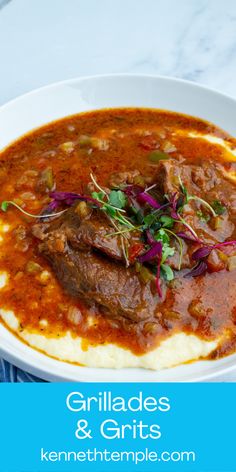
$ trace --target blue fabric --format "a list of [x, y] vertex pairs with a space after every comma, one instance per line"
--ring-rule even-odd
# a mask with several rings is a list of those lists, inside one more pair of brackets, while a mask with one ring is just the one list
[[42, 382], [42, 380], [28, 373], [23, 371], [15, 366], [6, 361], [2, 359], [0, 359], [0, 382]]

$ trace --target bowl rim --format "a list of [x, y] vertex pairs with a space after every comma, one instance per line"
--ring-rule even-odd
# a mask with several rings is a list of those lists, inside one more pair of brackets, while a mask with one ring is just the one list
[[226, 98], [236, 103], [236, 98], [228, 94], [222, 92], [216, 88], [210, 87], [204, 84], [199, 83], [194, 81], [173, 76], [162, 75], [156, 74], [145, 74], [135, 73], [124, 72], [120, 73], [112, 73], [76, 76], [71, 78], [60, 80], [61, 81], [52, 82], [16, 96], [0, 105], [0, 112], [7, 106], [17, 101], [35, 94], [44, 90], [45, 89], [53, 88], [75, 82], [82, 81], [86, 81], [100, 79], [131, 78], [152, 79], [156, 79], [170, 82], [178, 82], [190, 86], [192, 86], [205, 91], [216, 94], [221, 97]]

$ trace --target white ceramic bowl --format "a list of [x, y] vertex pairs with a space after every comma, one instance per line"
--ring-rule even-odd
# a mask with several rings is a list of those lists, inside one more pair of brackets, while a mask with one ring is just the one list
[[[110, 75], [75, 79], [58, 83], [42, 88], [13, 100], [0, 108], [0, 145], [1, 149], [23, 134], [34, 128], [58, 118], [84, 111], [109, 107], [135, 106], [167, 109], [192, 115], [208, 120], [228, 131], [231, 135], [236, 135], [236, 101], [229, 97], [193, 83], [177, 79], [161, 77], [130, 75]], [[44, 379], [58, 381], [102, 381], [106, 382], [117, 381], [135, 382], [140, 381], [148, 382], [153, 381], [200, 381], [209, 379], [236, 368], [236, 354], [217, 361], [207, 361], [197, 362], [157, 372], [139, 369], [125, 369], [119, 370], [86, 368], [72, 365], [52, 359], [40, 353], [25, 345], [0, 324], [0, 355], [16, 365]]]

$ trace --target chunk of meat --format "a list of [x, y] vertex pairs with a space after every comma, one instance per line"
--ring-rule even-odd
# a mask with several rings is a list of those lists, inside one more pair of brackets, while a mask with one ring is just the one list
[[[115, 229], [105, 214], [99, 210], [93, 209], [88, 210], [88, 213], [83, 207], [83, 214], [81, 211], [81, 202], [70, 209], [60, 217], [49, 223], [39, 223], [33, 226], [33, 234], [38, 238], [42, 240], [48, 237], [48, 231], [55, 231], [59, 229], [59, 236], [54, 237], [54, 243], [63, 237], [70, 242], [70, 245], [75, 248], [85, 249], [91, 247], [102, 252], [112, 258], [121, 261], [126, 262], [122, 245], [122, 241], [120, 235], [114, 235]], [[127, 233], [125, 241], [127, 251], [131, 251], [132, 247], [140, 240], [140, 235], [137, 231], [131, 233]], [[53, 236], [58, 235], [56, 231]]]
[[35, 225], [33, 230], [34, 234], [42, 241], [39, 245], [39, 250], [48, 260], [65, 290], [74, 297], [82, 297], [88, 302], [96, 302], [107, 313], [113, 317], [122, 317], [137, 322], [153, 315], [157, 304], [160, 300], [156, 293], [155, 284], [152, 288], [152, 281], [143, 284], [134, 268], [127, 269], [120, 263], [105, 257], [101, 252], [121, 258], [121, 251], [116, 238], [105, 238], [107, 231], [107, 226], [102, 226], [95, 209], [94, 215], [95, 219], [89, 218], [81, 221], [73, 208], [55, 220]]
[[[180, 183], [179, 179], [180, 171], [182, 173], [184, 166], [180, 167], [179, 161], [174, 159], [168, 159], [170, 160], [161, 161], [157, 167], [156, 174], [156, 181], [158, 190], [160, 195], [171, 194], [175, 193], [179, 189]], [[187, 168], [188, 175], [190, 173], [189, 168]]]
[[53, 250], [49, 240], [45, 240], [39, 247], [40, 252], [48, 259], [58, 279], [68, 294], [74, 297], [81, 297], [89, 303], [95, 302], [110, 316], [116, 318], [122, 317], [137, 322], [153, 316], [158, 302], [158, 297], [152, 289], [151, 284], [143, 284], [133, 269], [128, 269], [101, 256], [92, 252], [76, 251], [67, 244], [65, 244], [64, 253]]
[[[103, 213], [95, 210], [90, 218], [83, 220], [80, 225], [79, 231], [74, 227], [69, 239], [73, 247], [77, 247], [77, 245], [83, 243], [96, 249], [102, 252], [110, 257], [120, 261], [126, 262], [124, 257], [124, 253], [122, 243], [121, 235], [113, 235], [116, 230]], [[126, 232], [125, 238], [126, 250], [130, 252], [132, 247], [140, 240], [138, 232], [131, 232], [133, 233]]]
[[187, 189], [190, 195], [200, 194], [202, 195], [215, 187], [215, 185], [219, 183], [220, 179], [217, 175], [215, 167], [208, 164], [210, 163], [203, 162], [201, 166], [186, 164], [182, 163], [180, 159], [170, 159], [160, 162], [157, 169], [157, 181], [161, 194], [172, 194], [180, 189], [180, 178]]
[[[157, 304], [160, 300], [156, 293], [155, 284], [152, 288], [152, 281], [145, 283], [140, 279], [134, 268], [127, 269], [121, 263], [124, 257], [119, 235], [107, 237], [114, 229], [105, 216], [101, 211], [92, 209], [88, 213], [83, 206], [83, 216], [81, 216], [81, 204], [75, 204], [73, 207], [59, 217], [49, 222], [37, 223], [33, 228], [33, 234], [42, 241], [39, 245], [39, 250], [49, 261], [63, 287], [71, 296], [84, 298], [88, 302], [96, 302], [107, 313], [113, 317], [123, 317], [137, 322], [153, 315]], [[129, 247], [138, 240], [132, 235], [128, 241]]]
[[181, 158], [175, 159], [172, 158], [164, 161], [160, 161], [156, 171], [156, 182], [162, 194], [170, 194], [176, 192], [180, 187], [180, 178], [190, 195], [197, 195], [205, 198], [209, 202], [217, 199], [222, 200], [222, 179], [226, 187], [224, 190], [224, 201], [225, 199], [225, 194], [231, 195], [235, 193], [235, 186], [228, 180], [226, 171], [223, 165], [217, 164], [209, 160], [203, 159], [199, 165], [187, 163], [182, 163]]
[[213, 165], [209, 165], [209, 163], [205, 161], [203, 161], [201, 166], [191, 166], [191, 179], [194, 184], [201, 190], [205, 193], [208, 192], [214, 188], [215, 188], [215, 186], [220, 184], [221, 180], [220, 176], [219, 175], [216, 171], [216, 169]]
[[[124, 185], [129, 185], [134, 184], [145, 185], [146, 181], [146, 179], [142, 176], [138, 170], [132, 170], [130, 171], [120, 172], [112, 174], [110, 178], [109, 179], [109, 186], [112, 188], [119, 188], [123, 186]], [[149, 182], [149, 179], [147, 179], [147, 182]]]
[[[178, 159], [168, 159], [170, 160], [160, 162], [157, 168], [156, 175], [156, 180], [157, 186], [155, 191], [162, 195], [166, 194], [172, 195], [180, 191], [181, 180], [187, 190], [189, 195], [199, 197], [207, 202], [211, 205], [216, 201], [222, 202], [226, 206], [226, 210], [224, 214], [213, 218], [211, 213], [207, 207], [199, 200], [191, 200], [184, 207], [182, 214], [185, 220], [194, 230], [200, 239], [209, 243], [221, 242], [233, 236], [235, 226], [227, 210], [228, 201], [235, 195], [235, 189], [232, 183], [227, 180], [224, 176], [224, 170], [222, 165], [215, 165], [210, 161], [202, 160], [201, 165], [183, 164]], [[209, 221], [202, 219], [197, 215], [203, 212], [209, 214]], [[180, 224], [175, 228], [179, 231], [187, 231], [185, 226]], [[222, 188], [222, 182], [224, 187]]]

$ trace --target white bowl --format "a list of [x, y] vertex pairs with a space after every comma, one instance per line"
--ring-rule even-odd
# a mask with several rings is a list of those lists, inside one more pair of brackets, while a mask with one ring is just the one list
[[[30, 130], [58, 118], [84, 111], [109, 107], [136, 106], [166, 109], [189, 114], [208, 120], [228, 131], [231, 135], [236, 135], [236, 101], [229, 97], [193, 83], [177, 79], [161, 77], [130, 75], [111, 75], [74, 79], [58, 83], [42, 88], [13, 100], [0, 108], [0, 149]], [[117, 381], [135, 382], [140, 381], [148, 382], [153, 381], [200, 381], [209, 379], [230, 371], [236, 367], [236, 354], [216, 361], [202, 361], [176, 367], [158, 372], [139, 369], [124, 369], [120, 370], [87, 368], [73, 365], [55, 360], [25, 345], [0, 324], [0, 355], [21, 368], [44, 379], [58, 381], [102, 381], [106, 382]]]

